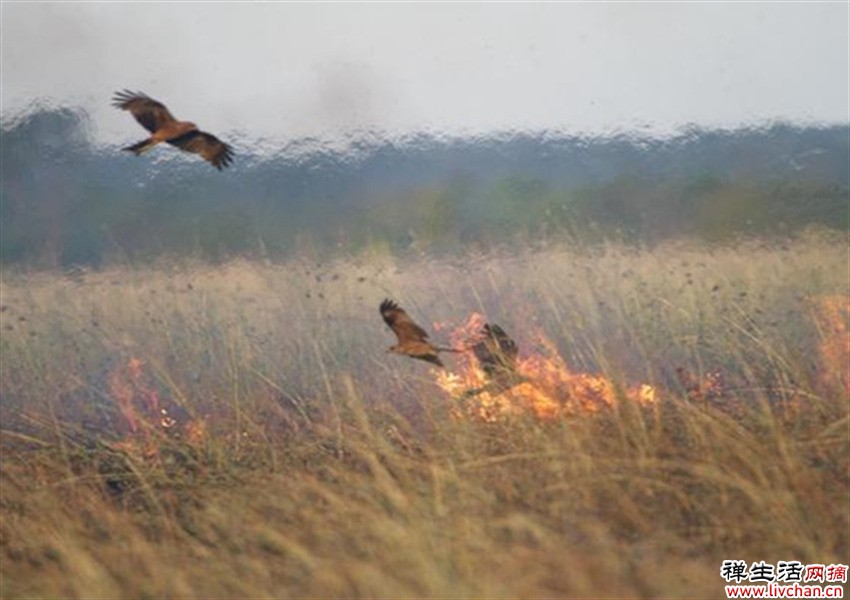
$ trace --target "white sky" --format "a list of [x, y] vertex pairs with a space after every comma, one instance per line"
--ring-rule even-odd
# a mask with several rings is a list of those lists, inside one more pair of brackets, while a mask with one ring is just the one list
[[667, 134], [688, 124], [732, 127], [780, 119], [806, 123], [850, 123], [850, 2], [753, 3], [321, 3], [166, 2], [4, 3], [0, 20], [3, 117], [8, 118], [38, 100], [81, 106], [90, 112], [98, 141], [127, 142], [143, 132], [129, 117], [108, 105], [113, 92], [124, 87], [143, 91], [167, 104], [177, 118], [195, 121], [203, 129], [219, 134], [240, 132], [276, 140], [310, 136], [329, 138], [367, 129], [393, 133], [421, 131], [469, 134], [511, 129], [557, 129], [568, 132], [596, 133], [629, 130]]

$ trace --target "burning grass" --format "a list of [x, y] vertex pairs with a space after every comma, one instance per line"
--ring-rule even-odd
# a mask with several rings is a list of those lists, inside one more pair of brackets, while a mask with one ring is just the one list
[[[620, 399], [648, 406], [658, 400], [654, 386], [642, 384], [620, 391], [612, 380], [600, 374], [572, 372], [554, 344], [542, 331], [534, 333], [536, 353], [518, 357], [515, 371], [500, 379], [487, 374], [473, 353], [467, 353], [452, 370], [433, 371], [437, 384], [449, 394], [462, 400], [460, 409], [455, 413], [461, 418], [468, 416], [491, 422], [527, 413], [541, 420], [551, 420], [612, 409]], [[470, 347], [463, 341], [486, 324], [486, 319], [479, 313], [473, 313], [464, 324], [454, 330], [451, 335], [454, 347]]]
[[[781, 248], [756, 245], [708, 249], [682, 245], [641, 252], [612, 246], [581, 253], [558, 248], [526, 253], [403, 263], [382, 255], [320, 265], [304, 260], [282, 265], [234, 263], [223, 266], [109, 271], [73, 276], [4, 274], [0, 312], [0, 436], [0, 596], [9, 597], [597, 596], [714, 597], [722, 593], [718, 568], [723, 559], [848, 563], [850, 544], [848, 406], [848, 294], [846, 241], [806, 239]], [[383, 352], [390, 340], [376, 309], [380, 299], [394, 295], [418, 318], [435, 323], [433, 337], [441, 343], [466, 344], [485, 321], [501, 325], [518, 344], [517, 378], [494, 387], [472, 354], [452, 356], [445, 372]]]

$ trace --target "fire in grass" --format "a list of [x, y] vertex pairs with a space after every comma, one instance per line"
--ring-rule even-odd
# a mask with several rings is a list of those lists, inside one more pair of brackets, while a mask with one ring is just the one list
[[482, 314], [474, 313], [450, 334], [453, 347], [464, 347], [469, 351], [460, 356], [455, 371], [433, 370], [437, 384], [453, 397], [461, 400], [456, 409], [458, 416], [468, 416], [490, 422], [519, 415], [531, 415], [542, 420], [552, 420], [572, 415], [593, 413], [614, 406], [620, 397], [646, 406], [657, 402], [656, 389], [646, 383], [620, 390], [610, 379], [598, 374], [575, 372], [571, 370], [550, 339], [540, 332], [535, 335], [534, 345], [539, 351], [526, 355], [520, 352], [516, 344], [500, 326], [487, 323]]
[[108, 395], [121, 417], [123, 434], [121, 439], [110, 444], [113, 448], [147, 460], [158, 458], [162, 444], [167, 441], [179, 440], [190, 445], [197, 445], [205, 439], [206, 429], [203, 420], [191, 418], [187, 411], [172, 399], [161, 394], [155, 380], [141, 359], [134, 357], [123, 363], [119, 363], [109, 373], [107, 379]]
[[821, 367], [818, 376], [819, 382], [827, 393], [838, 392], [850, 398], [850, 298], [845, 295], [826, 295], [810, 299], [809, 306], [819, 336], [818, 349], [820, 357], [818, 363]]

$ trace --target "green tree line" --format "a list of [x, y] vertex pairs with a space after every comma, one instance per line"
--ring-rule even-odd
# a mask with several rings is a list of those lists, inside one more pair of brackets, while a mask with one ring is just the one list
[[167, 257], [190, 257], [216, 262], [235, 256], [284, 257], [306, 252], [321, 255], [369, 250], [451, 252], [471, 246], [482, 247], [566, 238], [581, 241], [618, 240], [651, 243], [671, 237], [690, 235], [717, 242], [744, 235], [786, 235], [813, 225], [850, 230], [850, 127], [801, 128], [782, 124], [736, 131], [688, 131], [667, 141], [621, 137], [591, 139], [528, 133], [446, 141], [424, 136], [360, 144], [348, 149], [259, 155], [248, 144], [238, 149], [235, 167], [221, 174], [170, 149], [159, 149], [140, 159], [91, 142], [87, 115], [71, 109], [38, 110], [3, 123], [0, 201], [0, 260], [5, 264], [47, 267], [149, 261]]

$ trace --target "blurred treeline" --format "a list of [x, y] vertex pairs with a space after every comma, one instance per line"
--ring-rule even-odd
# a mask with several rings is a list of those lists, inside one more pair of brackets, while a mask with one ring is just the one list
[[[157, 148], [141, 159], [91, 142], [89, 117], [70, 108], [35, 110], [2, 123], [2, 195], [0, 199], [0, 258], [5, 265], [44, 267], [151, 261], [166, 257], [187, 257], [217, 262], [237, 255], [277, 259], [295, 254], [322, 257], [337, 253], [380, 252], [451, 252], [466, 248], [567, 238], [579, 242], [609, 239], [650, 244], [672, 237], [694, 236], [717, 242], [748, 235], [788, 235], [812, 225], [850, 230], [850, 126], [800, 127], [783, 124], [731, 131], [690, 129], [666, 140], [622, 135], [592, 138], [546, 133], [507, 133], [478, 138], [442, 138], [422, 134], [387, 140], [367, 135], [338, 150], [309, 139], [281, 145], [225, 134], [239, 152], [235, 166], [221, 174], [195, 157], [185, 157], [173, 148]], [[141, 129], [128, 123], [127, 144], [144, 137]]]

